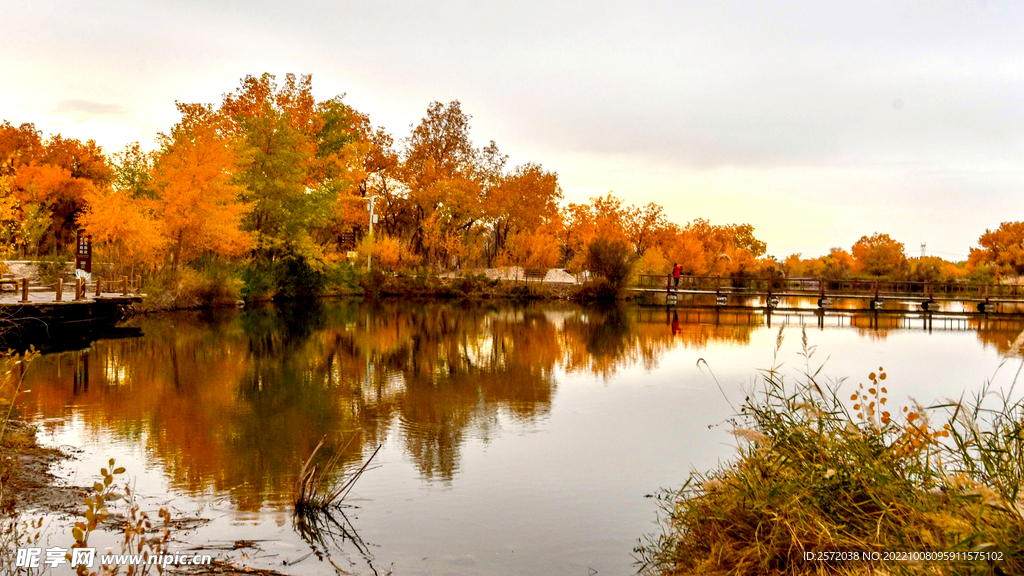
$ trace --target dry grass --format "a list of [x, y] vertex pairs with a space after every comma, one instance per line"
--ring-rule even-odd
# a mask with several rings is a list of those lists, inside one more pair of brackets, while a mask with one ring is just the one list
[[325, 439], [321, 439], [305, 462], [296, 481], [294, 506], [296, 513], [300, 514], [307, 510], [315, 510], [340, 505], [354, 486], [356, 482], [367, 469], [381, 447], [380, 445], [361, 466], [338, 480], [334, 480], [341, 456], [355, 439], [354, 435], [341, 449], [337, 450], [331, 458], [320, 464], [314, 463], [319, 450], [323, 447]]
[[[636, 550], [641, 574], [1024, 574], [1024, 502], [1020, 499], [1024, 465], [1024, 405], [1003, 399], [995, 409], [982, 406], [991, 398], [987, 389], [971, 401], [908, 410], [893, 417], [883, 411], [887, 398], [883, 374], [873, 374], [867, 387], [839, 394], [838, 385], [822, 386], [808, 369], [799, 383], [790, 384], [774, 369], [763, 372], [761, 391], [747, 400], [734, 421], [742, 445], [737, 459], [710, 472], [692, 474], [682, 488], [657, 494], [662, 513], [662, 534], [648, 537]], [[1002, 551], [1002, 562], [821, 562], [804, 560], [806, 552], [956, 551]]]

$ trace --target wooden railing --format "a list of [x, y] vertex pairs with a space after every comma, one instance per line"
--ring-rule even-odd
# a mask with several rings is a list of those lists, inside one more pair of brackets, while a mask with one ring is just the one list
[[[37, 292], [41, 289], [54, 291], [54, 301], [59, 302], [64, 301], [64, 278], [58, 278], [54, 283], [48, 284], [33, 283], [27, 278], [17, 278], [15, 279], [0, 279], [0, 291], [4, 290], [6, 286], [12, 286], [14, 291], [21, 291], [20, 302], [26, 303], [30, 301], [29, 296], [30, 288]], [[116, 280], [97, 277], [93, 285], [95, 298], [101, 298], [104, 293], [119, 292], [122, 297], [141, 293], [142, 276], [123, 276]], [[90, 288], [89, 284], [82, 278], [74, 278], [74, 301], [85, 301]]]
[[[800, 278], [735, 278], [712, 276], [681, 276], [677, 288], [681, 290], [721, 293], [739, 293], [813, 295], [898, 297], [903, 296], [918, 298], [955, 298], [1024, 300], [1024, 285], [890, 280]], [[639, 288], [671, 290], [676, 287], [672, 274], [664, 275], [640, 275], [634, 287]]]

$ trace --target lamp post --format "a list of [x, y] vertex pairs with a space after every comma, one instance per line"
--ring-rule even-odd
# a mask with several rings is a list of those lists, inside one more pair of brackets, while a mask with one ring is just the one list
[[[376, 196], [371, 196], [367, 198], [369, 215], [369, 235], [372, 243], [373, 235], [373, 226], [377, 219], [377, 217], [374, 213], [375, 202]], [[371, 272], [372, 250], [372, 246], [368, 256], [367, 271]]]

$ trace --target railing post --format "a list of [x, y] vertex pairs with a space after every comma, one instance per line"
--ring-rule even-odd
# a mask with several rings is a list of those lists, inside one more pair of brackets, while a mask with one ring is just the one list
[[21, 284], [22, 296], [21, 302], [29, 302], [28, 293], [29, 282], [28, 278], [22, 278]]
[[95, 297], [99, 298], [102, 294], [102, 281], [103, 281], [101, 277], [97, 276], [96, 282], [96, 286]]
[[63, 283], [63, 278], [58, 278], [56, 282], [56, 290], [55, 301], [59, 302], [62, 301]]
[[129, 289], [128, 280], [128, 276], [123, 276], [122, 296], [128, 296]]

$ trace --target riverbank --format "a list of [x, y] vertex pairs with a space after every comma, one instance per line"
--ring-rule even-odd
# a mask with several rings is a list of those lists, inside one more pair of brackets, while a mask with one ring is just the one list
[[[521, 301], [571, 301], [584, 299], [589, 285], [564, 282], [547, 282], [539, 280], [520, 280], [476, 274], [444, 277], [434, 276], [402, 276], [371, 273], [362, 278], [358, 284], [329, 287], [313, 299], [364, 298], [374, 300], [397, 298], [407, 299], [479, 302], [494, 300]], [[224, 289], [196, 289], [187, 285], [178, 285], [153, 292], [131, 308], [134, 313], [142, 314], [180, 310], [228, 307], [282, 300], [278, 297], [266, 296], [244, 299], [235, 291]], [[282, 298], [286, 300], [300, 300], [304, 298]]]
[[34, 427], [18, 421], [10, 421], [8, 431], [0, 445], [4, 454], [0, 462], [0, 509], [5, 514], [17, 514], [30, 510], [41, 510], [51, 512], [67, 512], [73, 510], [84, 493], [81, 488], [59, 486], [56, 478], [50, 471], [53, 465], [69, 457], [67, 453], [58, 449], [39, 445], [36, 440]]
[[637, 548], [643, 575], [662, 576], [681, 574], [870, 574], [1024, 574], [1024, 478], [1021, 473], [1024, 456], [1024, 405], [1019, 401], [994, 405], [984, 392], [973, 402], [949, 403], [926, 409], [915, 403], [901, 409], [889, 403], [885, 371], [878, 369], [863, 385], [840, 392], [809, 376], [799, 384], [786, 384], [776, 370], [765, 371], [760, 393], [750, 396], [732, 422], [740, 446], [736, 460], [705, 473], [694, 472], [682, 487], [657, 493], [663, 532]]

